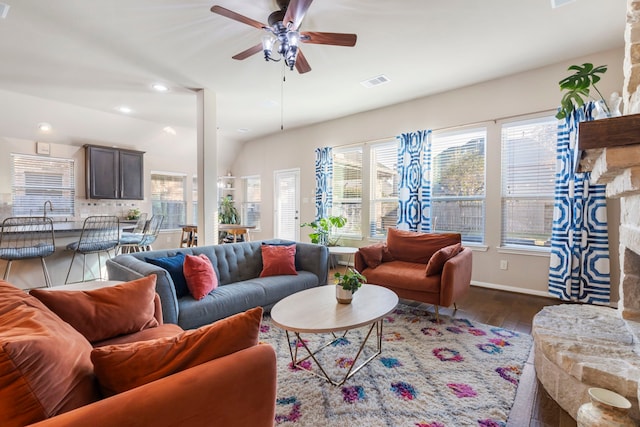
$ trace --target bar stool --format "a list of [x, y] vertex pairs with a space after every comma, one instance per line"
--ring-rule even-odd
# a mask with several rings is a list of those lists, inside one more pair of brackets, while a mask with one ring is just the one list
[[120, 253], [127, 253], [139, 251], [140, 244], [143, 240], [145, 231], [148, 227], [147, 218], [147, 213], [142, 213], [139, 217], [136, 224], [135, 228], [131, 232], [127, 232], [123, 231], [120, 236], [119, 243], [119, 247]]
[[142, 239], [138, 247], [138, 251], [148, 251], [152, 250], [151, 244], [155, 242], [164, 219], [164, 215], [153, 215], [148, 224], [146, 228]]
[[250, 241], [250, 239], [248, 231], [246, 228], [240, 228], [236, 229], [233, 229], [227, 230], [227, 233], [233, 236], [233, 240], [235, 244], [238, 240], [238, 237], [240, 237], [242, 242], [243, 241], [247, 241], [246, 242]]
[[[79, 241], [73, 242], [67, 245], [67, 249], [73, 251], [73, 255], [67, 275], [65, 280], [65, 284], [69, 283], [69, 276], [73, 266], [76, 254], [81, 254], [83, 258], [82, 282], [85, 282], [86, 258], [86, 254], [97, 254], [100, 277], [102, 279], [101, 253], [106, 252], [108, 257], [112, 256], [109, 251], [113, 249], [115, 254], [119, 241], [119, 219], [115, 216], [91, 216], [86, 218], [82, 230]], [[89, 280], [96, 280], [94, 277]]]
[[0, 259], [6, 260], [7, 264], [4, 273], [3, 280], [8, 280], [10, 269], [12, 262], [27, 259], [40, 258], [44, 275], [46, 287], [51, 287], [51, 281], [44, 258], [53, 254], [55, 250], [55, 240], [52, 219], [45, 217], [10, 217], [5, 219], [2, 223], [0, 234]]

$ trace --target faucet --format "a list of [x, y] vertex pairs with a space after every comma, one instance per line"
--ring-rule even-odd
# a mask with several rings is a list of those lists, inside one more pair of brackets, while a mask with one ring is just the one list
[[48, 200], [44, 202], [43, 211], [43, 216], [46, 217], [47, 217], [47, 213], [46, 209], [48, 203], [49, 204], [50, 212], [53, 212], [53, 208], [52, 203], [50, 200]]

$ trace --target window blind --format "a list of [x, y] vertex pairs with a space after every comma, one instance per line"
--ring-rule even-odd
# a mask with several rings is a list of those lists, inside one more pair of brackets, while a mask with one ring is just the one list
[[439, 133], [432, 136], [431, 157], [431, 189], [432, 193], [431, 210], [432, 230], [439, 232], [453, 232], [462, 234], [463, 240], [480, 243], [484, 241], [485, 181], [485, 152], [486, 128], [481, 128], [454, 132]]
[[398, 210], [398, 149], [396, 141], [390, 141], [385, 143], [373, 145], [370, 150], [371, 168], [370, 215], [370, 237], [385, 237], [388, 227], [395, 227], [397, 224]]
[[186, 216], [186, 188], [185, 190], [186, 179], [186, 175], [151, 173], [151, 189], [152, 215], [164, 215], [164, 220], [161, 229], [179, 229], [181, 224], [185, 224]]
[[340, 229], [339, 233], [347, 235], [362, 236], [361, 226], [362, 218], [362, 188], [363, 184], [362, 175], [363, 166], [362, 159], [362, 147], [354, 147], [356, 148], [333, 149], [333, 190], [332, 215], [338, 216], [341, 215], [347, 218], [347, 222], [344, 227]]
[[510, 245], [548, 246], [553, 222], [553, 207], [556, 161], [557, 122], [553, 116], [511, 123], [502, 125], [502, 244]]
[[47, 216], [74, 216], [75, 196], [74, 160], [68, 159], [45, 157], [17, 154], [11, 154], [12, 160], [12, 214], [16, 216], [42, 216], [44, 212], [44, 203], [50, 200], [53, 210], [47, 210]]
[[260, 228], [260, 215], [261, 193], [261, 181], [259, 176], [243, 177], [244, 185], [244, 200], [242, 204], [242, 222], [243, 224], [255, 226], [258, 231]]

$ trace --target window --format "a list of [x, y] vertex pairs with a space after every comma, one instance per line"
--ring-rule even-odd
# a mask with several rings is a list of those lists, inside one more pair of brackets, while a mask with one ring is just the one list
[[179, 229], [186, 221], [186, 176], [177, 174], [151, 173], [151, 189], [152, 215], [164, 215], [164, 220], [162, 224], [162, 229]]
[[362, 175], [363, 164], [362, 159], [362, 146], [357, 148], [337, 149], [333, 149], [333, 198], [332, 215], [338, 216], [341, 215], [347, 218], [347, 224], [340, 230], [341, 234], [357, 236], [362, 236], [362, 190], [363, 186]]
[[47, 216], [74, 216], [75, 190], [74, 167], [74, 160], [15, 154], [12, 154], [12, 214], [18, 216], [42, 216], [45, 202], [50, 201], [52, 210], [46, 212]]
[[370, 232], [370, 237], [385, 237], [387, 228], [397, 226], [398, 206], [398, 175], [397, 170], [398, 154], [397, 141], [391, 141], [386, 143], [371, 146], [370, 154], [371, 162], [370, 221], [371, 221]]
[[243, 178], [244, 194], [244, 198], [241, 207], [241, 214], [242, 218], [241, 223], [246, 225], [255, 226], [258, 231], [260, 228], [260, 222], [261, 184], [260, 176], [251, 176]]
[[456, 132], [449, 132], [433, 135], [432, 142], [431, 184], [432, 192], [431, 210], [432, 230], [436, 232], [450, 232], [461, 233], [464, 241], [480, 243], [484, 242], [485, 180], [485, 152], [486, 128]]
[[546, 118], [523, 121], [503, 125], [502, 130], [502, 245], [549, 246], [552, 232], [556, 159], [557, 120], [551, 116]]

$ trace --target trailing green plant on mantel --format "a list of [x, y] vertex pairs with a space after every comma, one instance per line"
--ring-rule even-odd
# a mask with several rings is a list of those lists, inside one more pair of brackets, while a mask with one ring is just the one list
[[345, 290], [350, 291], [354, 293], [360, 288], [363, 283], [366, 283], [366, 277], [357, 271], [351, 268], [348, 268], [343, 275], [337, 271], [334, 276], [337, 285], [342, 287]]
[[564, 119], [570, 116], [575, 109], [583, 106], [585, 102], [589, 98], [595, 99], [590, 94], [590, 88], [594, 89], [600, 97], [599, 101], [607, 114], [611, 113], [604, 98], [596, 86], [596, 84], [601, 78], [598, 74], [604, 74], [607, 70], [607, 66], [603, 65], [595, 67], [590, 63], [585, 63], [581, 66], [573, 65], [568, 68], [568, 71], [575, 71], [575, 73], [559, 81], [560, 91], [566, 90], [561, 101], [561, 110], [554, 116], [558, 119]]
[[311, 227], [314, 231], [308, 235], [312, 243], [321, 244], [327, 246], [336, 246], [339, 239], [338, 237], [332, 239], [331, 235], [334, 231], [343, 227], [347, 221], [346, 217], [342, 216], [327, 216], [329, 217], [324, 217], [309, 223], [302, 224], [301, 227]]

